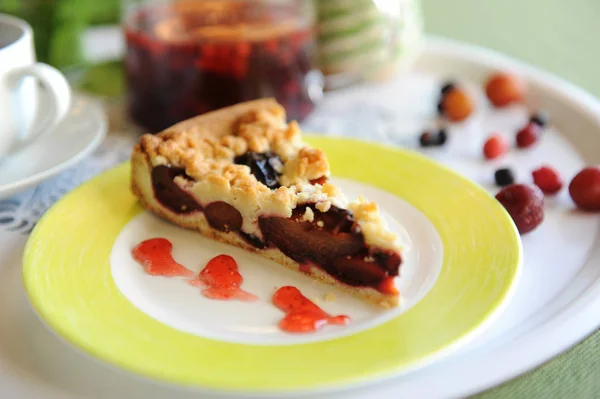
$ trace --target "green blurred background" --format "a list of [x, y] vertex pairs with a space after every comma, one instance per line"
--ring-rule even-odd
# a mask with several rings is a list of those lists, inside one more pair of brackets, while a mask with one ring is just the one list
[[113, 24], [118, 22], [120, 15], [120, 0], [0, 0], [0, 12], [12, 14], [26, 19], [34, 28], [34, 35], [38, 60], [49, 63], [61, 68], [77, 65], [82, 62], [82, 54], [80, 46], [80, 39], [82, 34], [90, 25]]
[[[457, 39], [496, 49], [553, 72], [589, 90], [596, 95], [600, 95], [600, 80], [597, 73], [600, 51], [598, 45], [600, 34], [600, 0], [421, 0], [424, 13], [427, 32]], [[0, 12], [14, 13], [27, 19], [34, 25], [39, 59], [62, 68], [81, 63], [81, 53], [78, 48], [78, 41], [81, 34], [88, 26], [98, 24], [113, 24], [119, 22], [120, 0], [0, 0]]]
[[427, 31], [434, 34], [446, 36], [495, 49], [557, 74], [590, 91], [600, 97], [600, 78], [598, 70], [600, 59], [600, 47], [598, 43], [600, 36], [600, 0], [422, 0]]

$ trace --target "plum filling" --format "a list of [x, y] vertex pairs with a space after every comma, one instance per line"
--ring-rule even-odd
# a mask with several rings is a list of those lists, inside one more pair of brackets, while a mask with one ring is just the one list
[[234, 231], [238, 231], [241, 229], [243, 222], [243, 218], [239, 211], [229, 204], [222, 201], [218, 201], [207, 204], [204, 211], [208, 222], [212, 227], [220, 231], [227, 232]]
[[315, 221], [309, 222], [302, 220], [304, 205], [297, 208], [290, 219], [278, 217], [260, 217], [259, 225], [265, 239], [268, 243], [278, 248], [286, 255], [298, 263], [313, 263], [323, 267], [329, 272], [325, 265], [330, 266], [336, 259], [348, 257], [359, 254], [364, 249], [364, 241], [362, 235], [351, 232], [349, 227], [353, 224], [344, 219], [339, 219], [323, 213], [322, 228], [316, 221], [317, 217], [315, 213]]
[[[158, 165], [152, 172], [152, 180], [155, 196], [160, 203], [174, 212], [184, 214], [203, 210], [206, 218], [211, 227], [222, 232], [235, 232], [250, 245], [256, 248], [276, 247], [287, 256], [303, 266], [312, 265], [319, 267], [338, 280], [352, 286], [365, 286], [372, 287], [384, 293], [396, 293], [392, 278], [398, 275], [402, 260], [398, 253], [381, 250], [369, 250], [351, 212], [334, 206], [324, 213], [319, 211], [312, 205], [300, 205], [294, 210], [291, 218], [284, 218], [273, 216], [261, 216], [258, 222], [264, 241], [255, 236], [242, 231], [243, 218], [239, 211], [229, 204], [222, 201], [211, 202], [203, 208], [194, 198], [172, 181], [177, 176], [187, 177], [183, 169]], [[311, 222], [304, 219], [307, 207], [311, 208], [314, 217]]]
[[[354, 222], [353, 215], [349, 211], [332, 206], [328, 212], [324, 213], [317, 210], [312, 205], [304, 205], [296, 208], [291, 218], [263, 217], [259, 218], [259, 225], [268, 245], [275, 246], [287, 256], [301, 264], [315, 264], [343, 283], [353, 286], [370, 286], [387, 293], [395, 292], [395, 288], [389, 282], [393, 277], [398, 276], [401, 259], [397, 253], [381, 251], [370, 253], [364, 242], [364, 238]], [[307, 206], [313, 210], [314, 220], [310, 222], [302, 219]]]
[[250, 245], [258, 249], [266, 249], [267, 245], [258, 237], [254, 235], [246, 233], [242, 231], [238, 231], [238, 234]]
[[283, 166], [281, 160], [276, 154], [270, 151], [263, 153], [249, 151], [234, 158], [234, 163], [236, 164], [245, 165], [249, 167], [252, 173], [258, 181], [262, 183], [271, 189], [275, 189], [281, 186], [278, 181]]
[[152, 184], [155, 197], [163, 206], [176, 213], [185, 214], [192, 213], [203, 209], [192, 196], [178, 186], [174, 181], [177, 176], [181, 176], [191, 180], [183, 168], [174, 167], [163, 165], [157, 165], [152, 170]]
[[211, 227], [224, 232], [236, 232], [249, 244], [257, 248], [262, 249], [266, 248], [266, 245], [256, 236], [243, 232], [241, 229], [243, 222], [243, 218], [239, 211], [229, 204], [222, 201], [217, 201], [207, 204], [204, 210], [206, 218]]

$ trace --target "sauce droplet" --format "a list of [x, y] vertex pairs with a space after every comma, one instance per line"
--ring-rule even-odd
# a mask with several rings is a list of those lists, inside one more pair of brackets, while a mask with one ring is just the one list
[[344, 315], [332, 316], [324, 311], [303, 295], [297, 288], [290, 286], [285, 286], [278, 289], [274, 294], [272, 300], [274, 305], [286, 313], [286, 316], [280, 321], [279, 326], [284, 331], [293, 333], [308, 332], [312, 332], [327, 324], [340, 325], [345, 325], [350, 323], [350, 318]]
[[192, 285], [205, 288], [202, 292], [203, 295], [211, 299], [224, 300], [237, 299], [243, 301], [256, 301], [258, 297], [243, 290], [240, 287], [243, 282], [243, 276], [239, 273], [237, 263], [231, 256], [222, 254], [211, 259], [200, 273], [197, 279], [190, 281]]
[[175, 261], [172, 256], [172, 243], [168, 240], [164, 238], [152, 238], [144, 241], [137, 245], [132, 251], [133, 258], [142, 265], [147, 273], [151, 275], [158, 276], [175, 277], [173, 276], [193, 277], [194, 273]]

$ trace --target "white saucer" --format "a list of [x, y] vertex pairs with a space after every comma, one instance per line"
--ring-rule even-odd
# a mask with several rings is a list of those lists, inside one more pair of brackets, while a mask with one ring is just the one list
[[72, 108], [66, 119], [55, 127], [54, 131], [45, 133], [41, 138], [25, 149], [14, 155], [0, 161], [0, 199], [7, 198], [38, 184], [80, 161], [92, 152], [102, 143], [107, 131], [107, 121], [100, 104], [80, 95], [74, 95]]

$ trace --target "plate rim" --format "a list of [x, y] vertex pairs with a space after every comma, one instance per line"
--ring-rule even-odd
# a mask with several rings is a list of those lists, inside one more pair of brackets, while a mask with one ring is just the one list
[[[28, 240], [24, 253], [23, 272], [23, 278], [28, 299], [36, 313], [46, 327], [63, 338], [62, 340], [78, 351], [111, 367], [131, 373], [150, 382], [202, 392], [222, 394], [237, 394], [242, 393], [265, 396], [288, 396], [300, 392], [304, 394], [314, 394], [335, 392], [354, 388], [391, 379], [420, 368], [448, 355], [475, 338], [494, 322], [500, 315], [512, 298], [518, 284], [522, 269], [523, 259], [522, 244], [514, 223], [499, 205], [498, 210], [504, 213], [503, 219], [510, 227], [516, 246], [516, 256], [512, 279], [508, 283], [501, 299], [488, 309], [484, 318], [453, 341], [444, 344], [442, 349], [431, 352], [408, 365], [400, 368], [378, 372], [362, 378], [356, 377], [355, 381], [346, 380], [331, 384], [305, 387], [265, 389], [258, 388], [226, 389], [177, 384], [172, 381], [157, 380], [128, 368], [117, 367], [113, 362], [107, 362], [101, 358], [97, 360], [95, 355], [76, 343], [70, 341], [49, 325], [42, 314], [31, 301], [26, 281], [25, 272], [27, 265], [27, 254], [29, 253], [32, 240]], [[336, 142], [341, 141], [350, 142], [354, 145], [367, 144], [379, 151], [383, 150], [392, 153], [404, 153], [409, 156], [430, 164], [434, 167], [452, 175], [458, 180], [478, 191], [484, 196], [494, 201], [493, 197], [480, 186], [449, 168], [434, 161], [423, 155], [416, 152], [366, 140], [335, 137], [312, 136], [306, 135], [310, 139]], [[95, 180], [106, 174], [124, 167], [126, 162], [93, 179], [73, 191], [69, 196], [76, 194], [83, 186], [94, 184]], [[40, 229], [44, 224], [44, 219], [49, 218], [52, 212], [47, 212], [35, 228]], [[372, 182], [355, 179], [355, 181], [378, 186]], [[343, 173], [340, 177], [349, 178]], [[36, 236], [34, 231], [30, 237]]]

